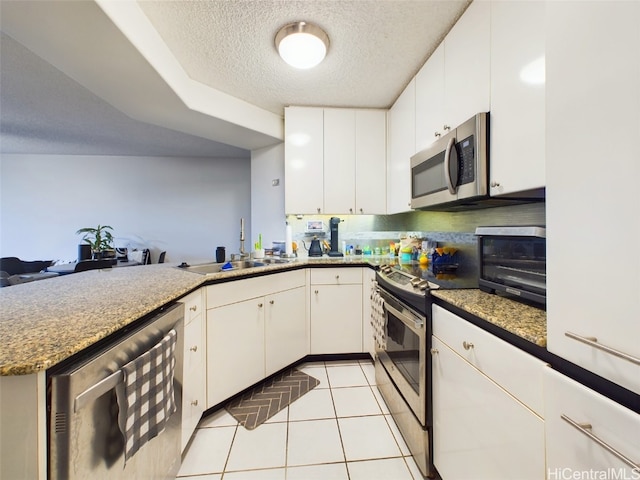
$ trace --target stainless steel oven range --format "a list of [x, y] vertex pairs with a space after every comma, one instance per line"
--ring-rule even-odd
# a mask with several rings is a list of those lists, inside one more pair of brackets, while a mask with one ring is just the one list
[[477, 288], [477, 278], [473, 275], [469, 277], [457, 277], [453, 275], [443, 275], [447, 280], [441, 282], [433, 272], [413, 265], [401, 265], [393, 266], [383, 265], [376, 274], [375, 301], [382, 306], [377, 324], [375, 369], [376, 383], [423, 476], [430, 478], [438, 478], [432, 459], [432, 407], [431, 356], [430, 352], [432, 328], [430, 291], [441, 288]]

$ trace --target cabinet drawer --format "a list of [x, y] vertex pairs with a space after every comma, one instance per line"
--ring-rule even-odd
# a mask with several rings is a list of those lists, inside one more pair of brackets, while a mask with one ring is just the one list
[[434, 304], [433, 309], [433, 334], [449, 346], [458, 354], [517, 398], [540, 416], [544, 418], [543, 391], [543, 374], [545, 363], [470, 323], [456, 315]]
[[232, 281], [207, 287], [207, 309], [235, 303], [249, 299], [263, 296], [280, 291], [283, 291], [306, 285], [306, 279], [304, 270], [293, 271], [246, 279]]
[[322, 284], [332, 285], [349, 284], [362, 284], [362, 268], [318, 268], [310, 270], [310, 276], [311, 284], [321, 285]]
[[202, 313], [203, 308], [202, 301], [202, 288], [192, 293], [181, 299], [180, 302], [184, 303], [185, 313], [185, 327], [189, 324]]
[[[185, 385], [190, 379], [185, 372], [192, 372], [196, 371], [204, 365], [205, 357], [203, 329], [203, 320], [199, 318], [199, 320], [186, 325], [184, 329], [184, 359]], [[202, 383], [202, 378], [197, 381]]]
[[581, 384], [547, 367], [544, 372], [546, 443], [547, 466], [550, 478], [554, 475], [559, 479], [558, 472], [576, 472], [580, 471], [609, 472], [608, 478], [638, 478], [638, 470], [634, 471], [632, 467], [574, 426], [568, 420], [587, 427], [587, 431], [636, 464], [640, 463], [640, 415], [593, 391]]

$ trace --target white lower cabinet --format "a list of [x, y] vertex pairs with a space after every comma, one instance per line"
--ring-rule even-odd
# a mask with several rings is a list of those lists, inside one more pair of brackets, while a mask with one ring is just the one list
[[[544, 378], [547, 469], [547, 479], [582, 478], [601, 478], [636, 479], [640, 478], [640, 415], [595, 392], [583, 385], [547, 367]], [[624, 461], [622, 457], [627, 458], [635, 467]], [[607, 445], [609, 449], [603, 445], [599, 441]]]
[[520, 374], [535, 385], [541, 377], [545, 364], [443, 309], [434, 305], [432, 356], [433, 354], [433, 461], [443, 479], [485, 479], [489, 480], [532, 479], [540, 480], [545, 477], [545, 435], [543, 418], [526, 405], [525, 401], [538, 408], [540, 401], [525, 394], [526, 399], [519, 398], [519, 387], [509, 388], [509, 376], [503, 377], [501, 370], [515, 363], [517, 370], [526, 365]]
[[306, 310], [306, 290], [304, 285], [294, 289], [270, 295], [265, 298], [265, 361], [266, 369], [265, 376], [268, 376], [304, 357], [308, 352], [308, 325], [305, 318]]
[[310, 292], [311, 354], [363, 353], [362, 268], [320, 268], [310, 270]]
[[207, 408], [214, 406], [282, 368], [304, 357], [308, 352], [308, 330], [305, 309], [305, 273], [301, 270], [236, 281], [207, 287]]
[[185, 304], [184, 349], [183, 385], [182, 396], [182, 424], [181, 449], [184, 450], [197, 426], [205, 409], [206, 401], [206, 385], [205, 366], [206, 352], [202, 289], [190, 294], [180, 301]]

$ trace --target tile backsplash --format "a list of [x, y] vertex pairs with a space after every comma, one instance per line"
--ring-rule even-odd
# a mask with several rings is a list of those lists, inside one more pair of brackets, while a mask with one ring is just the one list
[[[545, 203], [540, 203], [491, 208], [461, 212], [436, 212], [416, 211], [392, 215], [337, 215], [342, 221], [339, 226], [339, 249], [344, 241], [348, 244], [388, 247], [389, 241], [397, 241], [400, 237], [412, 236], [437, 241], [440, 245], [455, 246], [467, 260], [475, 262], [476, 251], [475, 228], [481, 225], [545, 225]], [[288, 215], [287, 220], [292, 227], [293, 238], [300, 246], [299, 256], [307, 256], [300, 240], [305, 240], [307, 247], [314, 234], [306, 234], [307, 221], [314, 220], [321, 221], [325, 230], [318, 237], [329, 241], [329, 221], [332, 215], [308, 215], [300, 216]]]

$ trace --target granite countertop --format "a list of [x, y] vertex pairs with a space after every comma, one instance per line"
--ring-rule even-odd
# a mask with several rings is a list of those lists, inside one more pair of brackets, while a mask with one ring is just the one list
[[432, 295], [499, 327], [540, 347], [546, 347], [547, 336], [546, 329], [546, 311], [499, 295], [485, 293], [477, 289], [468, 289], [466, 290], [448, 290], [432, 291]]
[[[2, 343], [0, 350], [0, 376], [29, 374], [48, 369], [150, 313], [207, 283], [229, 280], [259, 274], [316, 266], [372, 266], [388, 263], [395, 263], [395, 259], [379, 256], [331, 257], [293, 259], [290, 262], [202, 275], [175, 268], [175, 264], [162, 264], [89, 271], [7, 287], [0, 289], [0, 336]], [[495, 295], [491, 295], [475, 290], [440, 290], [432, 294], [445, 301], [542, 347], [546, 346], [546, 315], [544, 311]]]
[[339, 266], [343, 265], [364, 266], [378, 263], [378, 259], [365, 259], [361, 257], [298, 259], [285, 263], [204, 275], [184, 271], [171, 264], [161, 264], [89, 271], [11, 286], [0, 289], [0, 376], [29, 374], [48, 369], [53, 366], [135, 321], [206, 283], [251, 275], [313, 265]]

